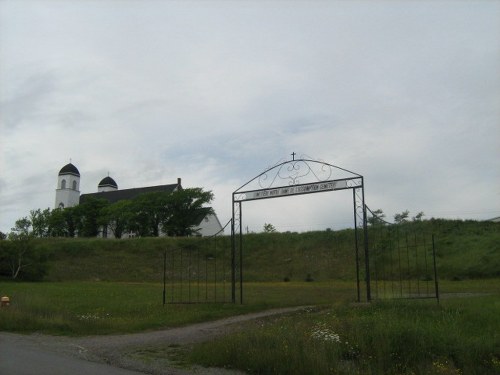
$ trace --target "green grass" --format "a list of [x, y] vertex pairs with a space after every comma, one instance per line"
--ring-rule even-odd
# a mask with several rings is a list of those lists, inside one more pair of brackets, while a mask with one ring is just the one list
[[[230, 239], [227, 235], [215, 241], [197, 238], [141, 238], [121, 240], [101, 239], [38, 239], [35, 245], [50, 254], [49, 267], [46, 281], [119, 281], [160, 282], [162, 278], [163, 252], [167, 250], [169, 263], [172, 254], [176, 254], [175, 261], [178, 265], [181, 250], [186, 261], [190, 256], [193, 262], [198, 252], [204, 257], [212, 256], [217, 258], [218, 267], [225, 263], [225, 272], [229, 272], [230, 254]], [[354, 234], [351, 229], [339, 231], [323, 231], [300, 233], [266, 233], [245, 235], [243, 241], [244, 257], [243, 261], [245, 281], [279, 282], [287, 279], [294, 281], [303, 281], [309, 276], [318, 281], [355, 279]], [[392, 230], [400, 235], [399, 245], [405, 254], [405, 237], [408, 232], [411, 245], [415, 231], [430, 245], [431, 234], [435, 233], [438, 270], [440, 279], [500, 278], [500, 223], [451, 220], [429, 220], [422, 222], [404, 224]], [[385, 248], [396, 248], [396, 236], [391, 247], [384, 237], [388, 231], [386, 226], [382, 229], [371, 229], [369, 240], [373, 256]], [[378, 268], [384, 259], [385, 275], [389, 275], [389, 269], [397, 279], [397, 254], [390, 255], [381, 253], [377, 259], [372, 258]], [[411, 264], [416, 262], [411, 254]], [[376, 269], [383, 274], [384, 269]]]
[[210, 366], [236, 368], [252, 374], [408, 374], [475, 374], [479, 375], [498, 374], [500, 370], [500, 297], [496, 296], [448, 299], [437, 305], [435, 301], [391, 301], [379, 302], [367, 307], [354, 307], [344, 304], [325, 309], [249, 323], [244, 330], [209, 343], [199, 344], [182, 354], [192, 362]]
[[334, 300], [345, 300], [353, 297], [353, 286], [343, 282], [319, 283], [251, 283], [245, 285], [244, 294], [245, 304], [186, 304], [162, 305], [163, 285], [151, 283], [126, 283], [106, 282], [22, 283], [0, 282], [0, 294], [10, 296], [12, 306], [0, 309], [0, 330], [19, 332], [40, 332], [61, 335], [79, 335], [133, 332], [178, 326], [271, 308], [309, 304], [323, 304], [330, 303]]
[[162, 305], [162, 286], [158, 284], [91, 282], [67, 282], [63, 283], [0, 283], [1, 294], [10, 296], [12, 306], [0, 310], [0, 330], [20, 332], [40, 332], [52, 334], [74, 335], [105, 334], [123, 332], [133, 332], [182, 325], [236, 314], [252, 309], [235, 305], [224, 306], [211, 304], [195, 305]]
[[166, 363], [184, 367], [194, 364], [238, 368], [253, 374], [495, 374], [500, 371], [500, 279], [481, 280], [447, 281], [441, 284], [442, 299], [439, 306], [435, 300], [395, 300], [374, 302], [370, 305], [353, 303], [355, 296], [355, 285], [352, 281], [247, 283], [244, 289], [244, 304], [191, 304], [162, 306], [162, 284], [152, 283], [83, 282], [0, 283], [0, 294], [10, 296], [12, 303], [10, 307], [0, 309], [0, 330], [18, 332], [36, 332], [60, 335], [82, 335], [136, 332], [183, 325], [277, 307], [300, 305], [311, 305], [315, 307], [300, 313], [260, 320], [246, 324], [243, 330], [208, 343], [189, 347], [175, 347], [159, 346], [130, 350], [128, 354], [136, 359], [147, 362]]

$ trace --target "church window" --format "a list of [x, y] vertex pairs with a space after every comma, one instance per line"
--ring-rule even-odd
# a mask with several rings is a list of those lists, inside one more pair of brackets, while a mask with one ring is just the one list
[[59, 204], [59, 208], [64, 209], [64, 205], [62, 202]]
[[61, 189], [65, 189], [66, 187], [66, 181], [64, 178], [61, 182]]
[[73, 190], [77, 190], [77, 182], [75, 181], [73, 181], [72, 186]]

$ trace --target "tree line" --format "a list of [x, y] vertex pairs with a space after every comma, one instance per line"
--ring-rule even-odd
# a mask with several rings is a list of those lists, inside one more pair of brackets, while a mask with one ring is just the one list
[[[367, 223], [372, 226], [391, 224], [385, 220], [386, 215], [384, 213], [382, 209], [378, 209], [373, 211], [369, 210], [369, 212], [373, 215], [367, 218]], [[400, 213], [396, 213], [393, 218], [394, 220], [394, 224], [401, 224], [406, 223], [410, 221], [410, 213], [408, 209]], [[412, 221], [422, 221], [425, 215], [422, 211], [412, 217]]]
[[40, 210], [31, 210], [29, 216], [19, 220], [30, 222], [33, 237], [96, 237], [102, 229], [111, 231], [115, 238], [120, 238], [127, 233], [132, 233], [141, 237], [159, 236], [161, 232], [170, 236], [187, 236], [195, 234], [197, 229], [193, 227], [205, 216], [214, 212], [211, 208], [203, 206], [213, 201], [213, 193], [199, 188], [190, 188], [170, 192], [156, 192], [142, 194], [133, 199], [109, 203], [106, 199], [89, 197], [82, 203], [74, 207]]
[[195, 235], [198, 229], [194, 227], [207, 215], [213, 213], [213, 209], [205, 206], [213, 200], [213, 193], [199, 188], [190, 188], [170, 192], [158, 192], [142, 194], [133, 199], [111, 203], [106, 200], [90, 197], [77, 206], [65, 208], [31, 210], [29, 216], [18, 219], [8, 235], [0, 233], [0, 276], [13, 279], [34, 280], [41, 280], [47, 271], [46, 265], [48, 255], [33, 245], [33, 238], [62, 237], [95, 237], [103, 230], [110, 230], [115, 238], [121, 238], [126, 232], [143, 237], [157, 236], [164, 234], [171, 236], [186, 236]]

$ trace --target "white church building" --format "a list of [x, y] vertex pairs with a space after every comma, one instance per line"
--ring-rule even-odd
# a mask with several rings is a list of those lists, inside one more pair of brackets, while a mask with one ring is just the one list
[[[104, 199], [111, 203], [115, 203], [122, 200], [128, 200], [133, 199], [141, 194], [157, 192], [173, 192], [182, 188], [180, 178], [177, 179], [177, 183], [172, 184], [128, 189], [118, 189], [118, 186], [114, 179], [108, 176], [102, 179], [97, 186], [97, 193], [80, 194], [80, 174], [78, 169], [71, 162], [62, 167], [58, 175], [58, 179], [55, 197], [55, 208], [63, 208], [76, 206], [90, 198], [95, 198]], [[204, 217], [200, 217], [200, 221], [194, 226], [198, 230], [196, 235], [205, 236], [211, 236], [221, 231], [222, 227], [220, 222], [215, 213], [209, 214]], [[104, 229], [101, 232], [100, 236], [109, 238], [113, 237], [112, 231]]]

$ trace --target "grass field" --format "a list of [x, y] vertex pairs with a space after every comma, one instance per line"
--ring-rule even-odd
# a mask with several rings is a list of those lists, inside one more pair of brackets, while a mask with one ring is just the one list
[[351, 282], [293, 283], [245, 283], [245, 304], [168, 304], [163, 306], [162, 296], [163, 288], [162, 284], [146, 283], [87, 282], [66, 282], [22, 283], [0, 282], [0, 294], [10, 296], [12, 306], [0, 310], [0, 330], [19, 332], [37, 332], [53, 334], [74, 335], [103, 334], [141, 331], [182, 325], [276, 307], [317, 304], [328, 304], [334, 301], [351, 301], [355, 295], [355, 285]]
[[[299, 305], [315, 305], [305, 312], [247, 323], [246, 329], [212, 342], [175, 350], [175, 355], [181, 359], [179, 363], [197, 363], [202, 365], [238, 368], [253, 374], [496, 374], [500, 372], [500, 279], [485, 280], [447, 281], [441, 283], [442, 298], [438, 304], [436, 300], [400, 300], [378, 301], [370, 305], [353, 303], [356, 291], [354, 283], [345, 281], [325, 282], [251, 283], [245, 284], [245, 304], [206, 304], [162, 305], [162, 285], [151, 283], [86, 282], [0, 283], [0, 294], [11, 296], [11, 307], [0, 309], [0, 330], [18, 332], [36, 332], [60, 335], [82, 335], [133, 332], [178, 326], [276, 307]], [[159, 346], [148, 350], [148, 361], [160, 359], [173, 351]]]

